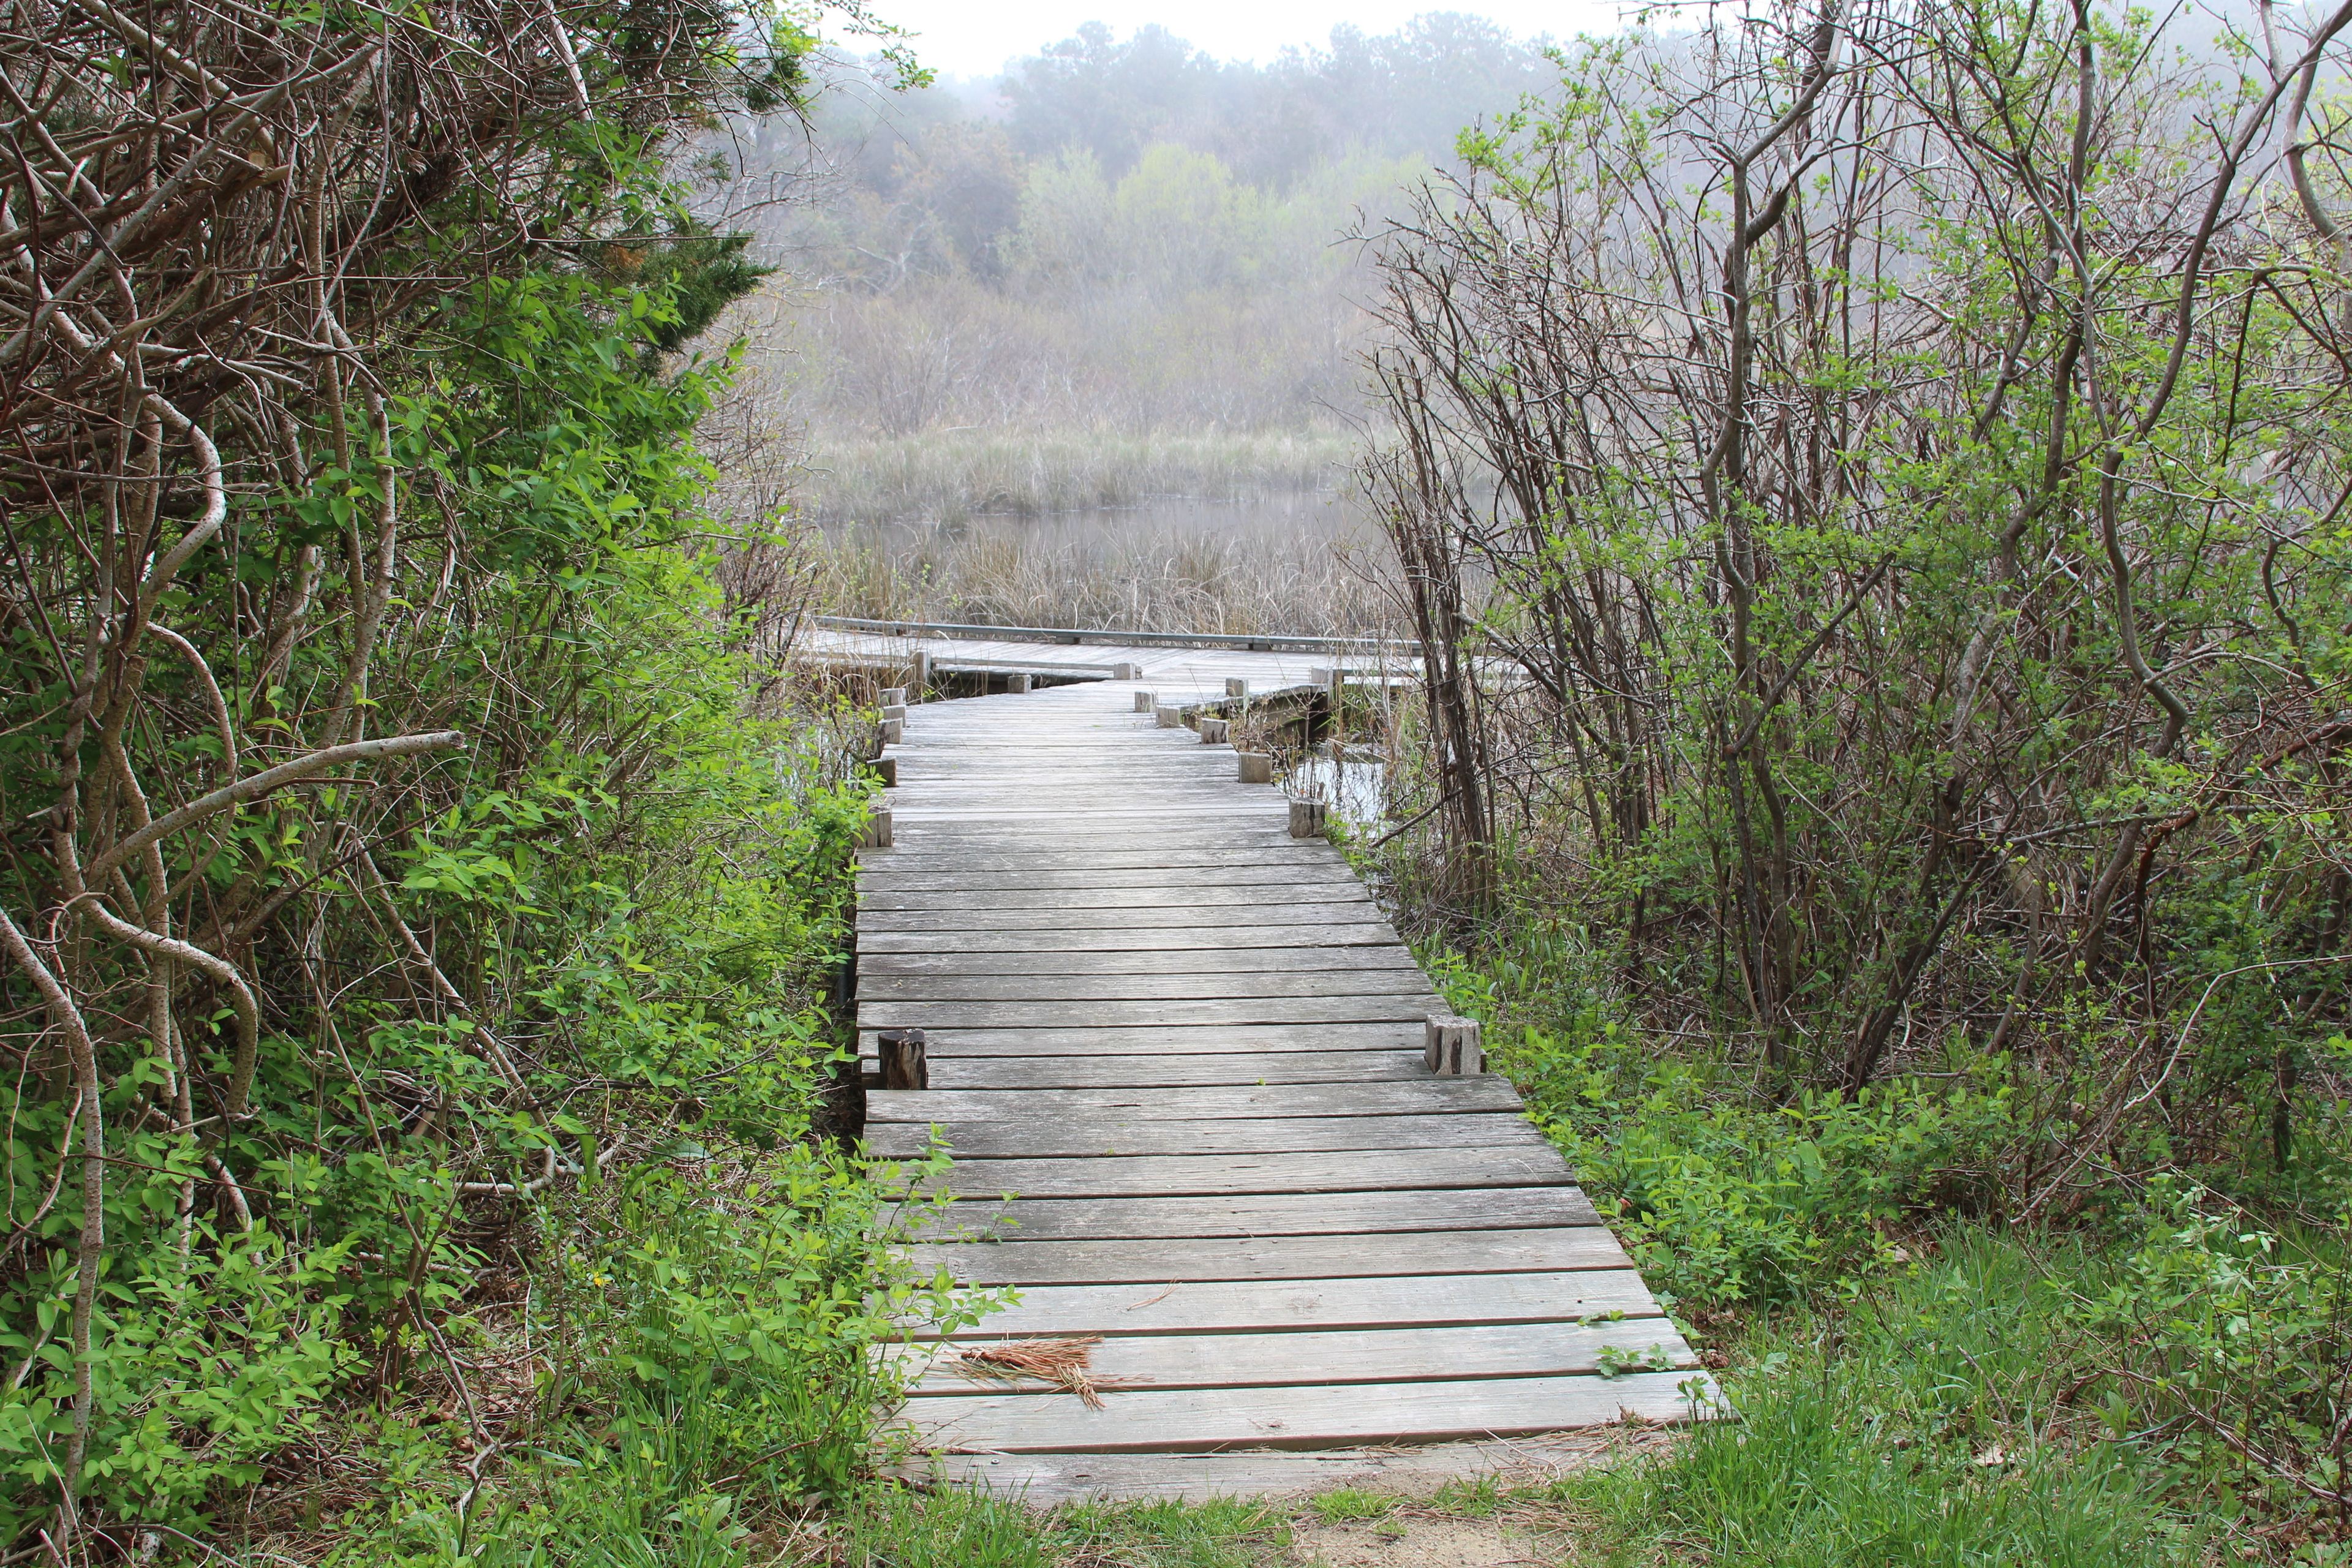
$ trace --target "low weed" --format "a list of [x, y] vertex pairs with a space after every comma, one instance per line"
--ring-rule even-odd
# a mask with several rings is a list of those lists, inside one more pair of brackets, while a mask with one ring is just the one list
[[1288, 1518], [1281, 1507], [1251, 1499], [1220, 1499], [1193, 1503], [1170, 1501], [1087, 1505], [1065, 1510], [1056, 1520], [1055, 1538], [1070, 1563], [1120, 1568], [1253, 1568], [1287, 1562], [1291, 1534]]
[[1050, 1568], [1055, 1560], [1039, 1520], [1016, 1502], [975, 1490], [949, 1488], [925, 1493], [887, 1483], [864, 1492], [854, 1500], [845, 1518], [846, 1568]]
[[1318, 1495], [1311, 1500], [1316, 1515], [1326, 1523], [1360, 1522], [1383, 1519], [1393, 1513], [1397, 1507], [1397, 1500], [1390, 1495], [1354, 1488], [1342, 1488]]
[[1073, 1505], [1047, 1512], [978, 1490], [946, 1488], [921, 1493], [895, 1483], [881, 1483], [858, 1493], [843, 1514], [842, 1528], [847, 1568], [1060, 1568], [1072, 1564], [1117, 1568], [1263, 1568], [1286, 1560], [1290, 1531], [1283, 1512], [1261, 1502], [1225, 1500]]

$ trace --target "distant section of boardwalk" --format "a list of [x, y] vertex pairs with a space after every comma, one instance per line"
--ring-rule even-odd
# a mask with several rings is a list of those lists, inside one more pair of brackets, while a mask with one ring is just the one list
[[[953, 1224], [921, 1251], [969, 1282], [1018, 1287], [1020, 1303], [937, 1345], [906, 1409], [935, 1475], [1054, 1498], [1286, 1491], [1417, 1461], [1467, 1470], [1507, 1458], [1529, 1435], [1687, 1415], [1694, 1357], [1501, 1078], [1435, 1078], [1422, 1062], [1423, 1020], [1444, 1004], [1341, 857], [1320, 838], [1293, 839], [1280, 791], [1237, 782], [1235, 752], [1133, 710], [1137, 689], [1175, 704], [1223, 696], [1228, 678], [1264, 690], [1307, 684], [1313, 658], [1209, 649], [1016, 650], [1137, 666], [1139, 679], [915, 706], [898, 747], [893, 847], [866, 851], [860, 878], [858, 1024], [867, 1054], [879, 1029], [925, 1030], [930, 1088], [868, 1094], [868, 1141], [882, 1154], [917, 1154], [936, 1126], [955, 1153]], [[1091, 1336], [1100, 1408], [1049, 1385], [977, 1384], [956, 1370], [960, 1350], [1011, 1338]]]

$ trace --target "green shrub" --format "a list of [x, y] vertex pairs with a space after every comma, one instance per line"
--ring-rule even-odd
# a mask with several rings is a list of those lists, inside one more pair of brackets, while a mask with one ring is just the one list
[[[1939, 1087], [1911, 1079], [1888, 1080], [1851, 1098], [1811, 1091], [1784, 1105], [1761, 1096], [1752, 1074], [1698, 1054], [1655, 1051], [1622, 1025], [1590, 1009], [1550, 1028], [1528, 1025], [1497, 1029], [1492, 1056], [1527, 1097], [1531, 1115], [1561, 1149], [1663, 1299], [1692, 1308], [1789, 1300], [1889, 1253], [1889, 1227], [1985, 1197], [2019, 1128], [1997, 1063]], [[1456, 1004], [1495, 1006], [1457, 983]]]
[[2253, 1503], [2268, 1513], [2305, 1513], [2320, 1507], [2338, 1516], [2352, 1495], [2352, 1278], [2344, 1266], [2340, 1230], [2288, 1237], [2263, 1229], [2194, 1184], [2160, 1180], [2153, 1184], [2144, 1234], [2110, 1279], [2071, 1302], [2071, 1316], [2102, 1341], [2103, 1408], [2116, 1429], [2160, 1423], [2168, 1454], [2189, 1473], [2203, 1478], [2217, 1510], [2234, 1517]]

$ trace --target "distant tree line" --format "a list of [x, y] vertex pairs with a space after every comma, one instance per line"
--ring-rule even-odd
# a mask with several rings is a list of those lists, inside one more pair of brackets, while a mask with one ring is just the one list
[[[813, 98], [810, 124], [827, 158], [817, 198], [768, 209], [753, 220], [768, 253], [803, 291], [793, 406], [823, 435], [901, 436], [946, 427], [1288, 428], [1357, 405], [1361, 254], [1341, 236], [1454, 150], [1463, 126], [1493, 119], [1557, 76], [1543, 48], [1475, 17], [1433, 13], [1386, 36], [1339, 27], [1327, 47], [1290, 51], [1267, 66], [1218, 60], [1156, 26], [1121, 40], [1097, 23], [1017, 64], [999, 81], [897, 92], [877, 88], [858, 67], [839, 68]], [[761, 176], [799, 163], [807, 142], [790, 127], [727, 146], [742, 194], [765, 190]]]

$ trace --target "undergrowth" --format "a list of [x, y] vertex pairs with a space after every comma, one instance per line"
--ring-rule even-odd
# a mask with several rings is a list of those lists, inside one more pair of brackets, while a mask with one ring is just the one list
[[1958, 1049], [1853, 1094], [1773, 1091], [1769, 1076], [1720, 1052], [1702, 1032], [1666, 1036], [1643, 1026], [1619, 999], [1607, 955], [1525, 927], [1497, 931], [1475, 952], [1436, 946], [1425, 956], [1453, 1005], [1486, 1020], [1493, 1065], [1510, 1076], [1658, 1294], [1718, 1372], [1727, 1420], [1702, 1425], [1667, 1457], [1576, 1480], [1564, 1492], [1598, 1512], [1626, 1561], [1771, 1564], [2191, 1563], [2211, 1549], [2282, 1563], [2345, 1563], [2342, 1521], [2324, 1500], [2341, 1484], [2351, 1300], [2341, 1252], [2341, 1152], [2306, 1140], [2297, 1176], [2225, 1164], [2147, 1170], [2059, 1215], [2020, 1213], [2053, 1144], [2052, 1104], [2070, 1085], [2031, 1065]]

